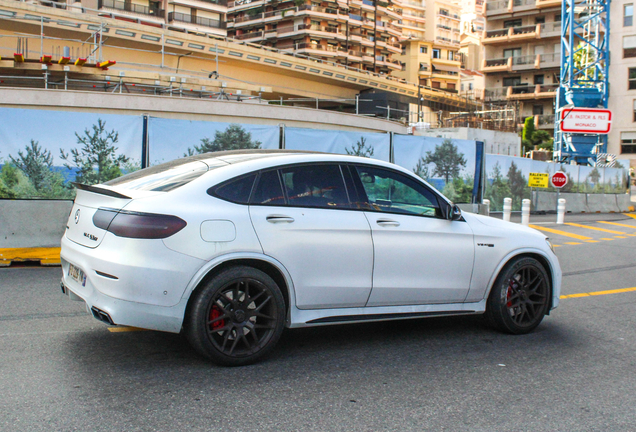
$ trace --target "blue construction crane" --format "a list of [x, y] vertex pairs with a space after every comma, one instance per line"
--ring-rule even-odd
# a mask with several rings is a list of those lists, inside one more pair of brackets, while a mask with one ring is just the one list
[[557, 90], [555, 113], [554, 159], [558, 162], [568, 162], [575, 161], [579, 164], [588, 164], [593, 165], [596, 161], [596, 154], [607, 152], [607, 135], [597, 134], [565, 133], [559, 130], [561, 110], [569, 108], [607, 108], [609, 92], [608, 84], [610, 17], [610, 0], [562, 0], [561, 63], [560, 84]]

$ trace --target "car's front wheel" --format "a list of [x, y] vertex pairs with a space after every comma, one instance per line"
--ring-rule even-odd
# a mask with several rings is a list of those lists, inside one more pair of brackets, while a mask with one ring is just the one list
[[186, 318], [185, 327], [187, 337], [193, 347], [204, 356], [221, 365], [238, 366], [254, 363], [271, 351], [282, 334], [285, 320], [285, 303], [279, 288], [272, 278], [265, 273], [255, 268], [241, 266], [227, 269], [212, 278], [196, 293]]
[[548, 275], [542, 264], [534, 258], [522, 257], [509, 262], [500, 273], [492, 289], [487, 302], [486, 315], [489, 322], [496, 328], [507, 333], [518, 334], [528, 333], [538, 326], [547, 312], [550, 302], [550, 284]]

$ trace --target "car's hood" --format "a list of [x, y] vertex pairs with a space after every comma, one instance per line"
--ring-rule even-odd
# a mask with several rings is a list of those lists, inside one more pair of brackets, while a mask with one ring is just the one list
[[509, 222], [495, 218], [471, 213], [463, 212], [462, 214], [476, 234], [491, 234], [495, 231], [508, 232], [514, 231], [520, 234], [535, 237], [543, 239], [547, 237], [541, 232], [523, 225]]

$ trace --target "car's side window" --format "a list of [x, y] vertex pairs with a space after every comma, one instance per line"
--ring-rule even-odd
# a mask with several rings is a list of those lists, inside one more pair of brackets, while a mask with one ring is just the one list
[[305, 165], [293, 166], [281, 169], [282, 180], [286, 190], [289, 206], [308, 207], [331, 208], [350, 208], [349, 200], [339, 164], [322, 164], [320, 165]]
[[440, 207], [436, 196], [423, 185], [404, 175], [393, 171], [375, 167], [365, 166], [356, 166], [356, 170], [368, 199], [368, 203], [371, 209], [375, 211], [435, 217], [441, 217]]
[[258, 174], [254, 173], [249, 175], [230, 180], [208, 190], [208, 194], [209, 194], [230, 202], [242, 204], [248, 204], [254, 182]]
[[285, 198], [280, 181], [279, 175], [277, 170], [272, 170], [263, 172], [260, 175], [257, 184], [250, 200], [250, 204], [271, 205], [285, 205]]

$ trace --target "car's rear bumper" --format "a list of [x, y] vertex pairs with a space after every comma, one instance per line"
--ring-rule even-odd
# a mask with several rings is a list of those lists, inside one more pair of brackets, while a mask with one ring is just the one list
[[[118, 240], [105, 238], [99, 248], [89, 249], [63, 237], [61, 252], [62, 282], [65, 292], [74, 300], [80, 299], [86, 303], [88, 312], [97, 317], [93, 307], [110, 317], [114, 324], [131, 326], [171, 332], [180, 332], [187, 301], [183, 296], [187, 285], [203, 261], [170, 250], [164, 246], [162, 242], [141, 242], [133, 247], [118, 248]], [[78, 281], [68, 273], [71, 265], [82, 270], [85, 277]]]

